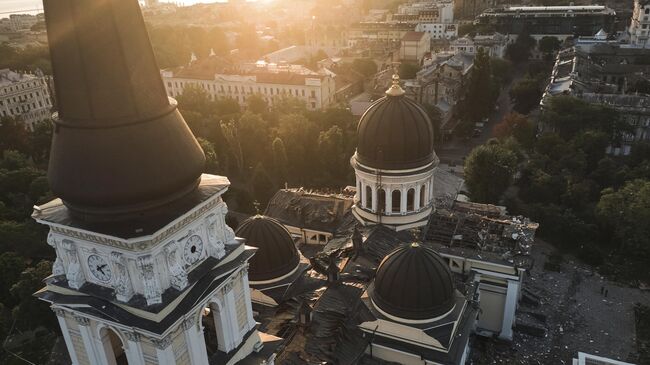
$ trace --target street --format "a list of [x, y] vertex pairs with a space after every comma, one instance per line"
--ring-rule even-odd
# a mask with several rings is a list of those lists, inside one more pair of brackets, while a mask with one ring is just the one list
[[479, 136], [465, 140], [461, 138], [453, 137], [436, 148], [436, 152], [441, 162], [441, 163], [453, 165], [462, 165], [466, 156], [470, 153], [473, 148], [484, 143], [493, 137], [493, 129], [495, 125], [501, 121], [506, 114], [510, 113], [512, 109], [512, 105], [509, 93], [512, 86], [516, 82], [523, 77], [527, 67], [525, 64], [514, 68], [514, 76], [510, 83], [505, 86], [501, 91], [496, 103], [498, 109], [494, 110], [482, 132]]

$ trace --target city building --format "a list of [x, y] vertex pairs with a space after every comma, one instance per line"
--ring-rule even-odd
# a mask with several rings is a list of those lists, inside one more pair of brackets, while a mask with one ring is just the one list
[[625, 135], [616, 145], [607, 146], [607, 153], [615, 155], [628, 155], [631, 151], [633, 144], [638, 141], [650, 139], [650, 95], [643, 93], [632, 93], [627, 91], [639, 82], [646, 82], [650, 76], [650, 67], [644, 62], [647, 50], [619, 44], [608, 42], [594, 44], [590, 43], [585, 45], [579, 43], [573, 47], [561, 50], [558, 54], [552, 73], [541, 102], [542, 107], [552, 97], [558, 95], [570, 95], [595, 104], [606, 105], [620, 112], [623, 119], [627, 121], [633, 127], [633, 132]]
[[428, 33], [431, 39], [452, 39], [458, 36], [458, 25], [454, 23], [420, 23], [416, 25], [415, 31], [419, 32], [423, 32]]
[[465, 97], [465, 87], [470, 77], [474, 61], [474, 54], [461, 52], [456, 54], [439, 55], [433, 62], [427, 65], [417, 72], [415, 80], [410, 80], [405, 84], [406, 96], [420, 103], [436, 106], [441, 114], [441, 128], [446, 130], [449, 122], [455, 110], [455, 106]]
[[259, 95], [271, 105], [279, 98], [286, 96], [294, 97], [303, 101], [308, 109], [316, 110], [328, 107], [335, 101], [334, 95], [336, 90], [333, 75], [327, 71], [315, 72], [303, 66], [283, 63], [269, 63], [265, 61], [259, 61], [255, 63], [237, 63], [222, 57], [212, 55], [203, 59], [198, 59], [194, 56], [188, 65], [173, 69], [162, 70], [161, 73], [168, 96], [175, 97], [182, 94], [185, 87], [192, 86], [205, 90], [212, 99], [230, 98], [238, 102], [242, 107], [246, 107], [248, 98], [253, 95]]
[[347, 34], [349, 47], [355, 47], [357, 43], [365, 41], [373, 41], [386, 43], [395, 42], [399, 42], [407, 32], [411, 32], [415, 30], [415, 24], [411, 23], [397, 22], [360, 22], [351, 25]]
[[431, 39], [428, 33], [424, 32], [408, 32], [401, 38], [400, 47], [399, 59], [404, 62], [412, 62], [421, 65], [426, 55], [430, 53], [431, 49]]
[[478, 49], [482, 49], [487, 52], [490, 57], [499, 58], [504, 58], [508, 44], [512, 43], [509, 37], [499, 33], [487, 34], [489, 35], [478, 34], [473, 37], [466, 36], [450, 41], [449, 46], [450, 50], [454, 53], [465, 53], [475, 55], [478, 51]]
[[630, 25], [627, 32], [630, 34], [630, 44], [639, 47], [646, 48], [650, 48], [648, 41], [650, 37], [650, 1], [644, 0], [634, 0], [634, 7]]
[[12, 71], [8, 69], [0, 69], [0, 117], [11, 117], [23, 121], [27, 129], [33, 130], [35, 123], [44, 120], [48, 120], [52, 117], [51, 112], [52, 104], [50, 96], [47, 78], [39, 71], [33, 73], [20, 73]]
[[[50, 229], [47, 241], [56, 255], [51, 274], [35, 296], [50, 304], [57, 317], [71, 362], [75, 365], [155, 364], [178, 365], [234, 364], [245, 358], [273, 365], [265, 337], [259, 334], [252, 310], [247, 264], [257, 249], [244, 244], [225, 223], [227, 208], [222, 198], [230, 183], [226, 177], [203, 174], [204, 154], [163, 86], [137, 0], [105, 3], [106, 7], [98, 10], [96, 2], [77, 1], [76, 12], [66, 11], [65, 4], [57, 0], [44, 0], [59, 110], [48, 175], [51, 189], [59, 198], [34, 208], [33, 218]], [[90, 13], [95, 14], [92, 22], [85, 21]]]
[[517, 6], [489, 9], [485, 11], [477, 17], [476, 22], [478, 24], [493, 26], [495, 31], [504, 34], [518, 34], [527, 33], [531, 35], [554, 35], [577, 36], [590, 36], [602, 29], [609, 33], [613, 31], [616, 15], [615, 11], [605, 6], [597, 5], [587, 6]]

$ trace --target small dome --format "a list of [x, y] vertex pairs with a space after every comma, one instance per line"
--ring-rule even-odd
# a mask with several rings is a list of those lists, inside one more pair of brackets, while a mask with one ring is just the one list
[[443, 259], [432, 249], [416, 243], [400, 247], [386, 256], [378, 267], [374, 283], [374, 287], [370, 294], [372, 300], [375, 306], [382, 311], [390, 315], [401, 319], [421, 321], [435, 318], [443, 315], [454, 309], [454, 289], [451, 272]]
[[377, 169], [388, 169], [401, 170], [421, 167], [435, 160], [435, 155], [433, 147], [434, 137], [431, 121], [425, 111], [415, 102], [405, 96], [402, 89], [395, 85], [387, 91], [386, 96], [378, 100], [369, 107], [360, 119], [357, 132], [358, 137], [356, 161], [363, 165]]
[[246, 239], [248, 245], [258, 248], [257, 253], [250, 259], [249, 275], [249, 279], [254, 282], [265, 281], [271, 281], [274, 279], [280, 278], [294, 271], [298, 265], [300, 260], [298, 252], [288, 230], [279, 222], [273, 218], [257, 215], [242, 222], [236, 231], [236, 235]]

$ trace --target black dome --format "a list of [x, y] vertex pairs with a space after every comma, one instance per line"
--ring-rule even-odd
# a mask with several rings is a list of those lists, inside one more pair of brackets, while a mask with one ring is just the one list
[[288, 230], [278, 221], [269, 217], [258, 215], [247, 219], [241, 223], [236, 232], [236, 235], [247, 240], [247, 244], [258, 248], [257, 252], [250, 261], [249, 278], [252, 281], [265, 281], [281, 277], [289, 273], [296, 268], [299, 263], [299, 255]]
[[356, 160], [360, 163], [369, 167], [379, 169], [408, 169], [420, 167], [434, 161], [435, 155], [433, 147], [434, 137], [432, 125], [425, 111], [415, 102], [403, 95], [392, 96], [388, 95], [374, 102], [366, 111], [361, 118], [357, 130], [358, 138]]
[[454, 288], [451, 273], [446, 263], [433, 249], [415, 243], [403, 246], [386, 256], [378, 267], [373, 289], [370, 294], [375, 305], [384, 312], [399, 318], [413, 320], [424, 320], [438, 317], [450, 311], [454, 306]]

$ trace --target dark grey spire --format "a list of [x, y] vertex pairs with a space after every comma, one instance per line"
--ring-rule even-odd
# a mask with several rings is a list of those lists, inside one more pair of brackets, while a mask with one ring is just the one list
[[199, 181], [205, 158], [200, 147], [176, 107], [167, 97], [160, 75], [137, 0], [43, 0], [59, 113], [53, 141], [49, 170], [49, 179], [52, 190], [74, 213], [85, 218], [111, 217], [116, 214], [137, 213], [165, 205], [193, 190]]

